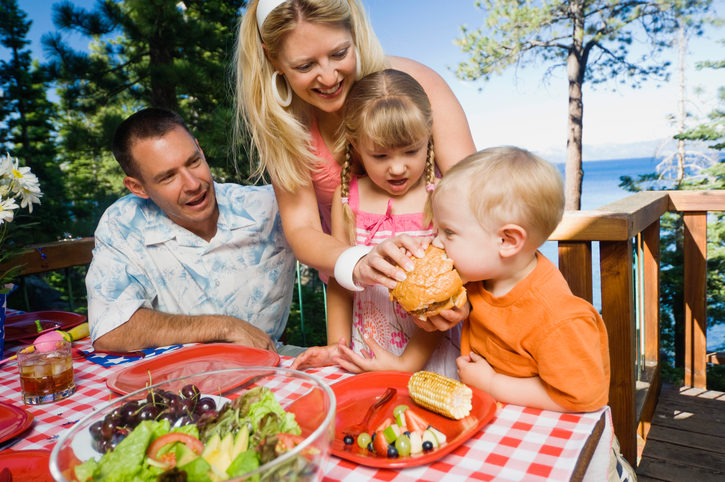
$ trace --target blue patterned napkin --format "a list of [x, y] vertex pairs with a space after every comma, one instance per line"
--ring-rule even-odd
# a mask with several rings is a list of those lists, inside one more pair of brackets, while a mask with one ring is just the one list
[[108, 368], [132, 361], [149, 359], [148, 358], [172, 351], [183, 346], [184, 345], [174, 345], [170, 346], [155, 348], [150, 348], [141, 350], [146, 356], [142, 358], [137, 356], [131, 357], [105, 353], [98, 353], [91, 351], [79, 350], [80, 352], [87, 360], [102, 366]]

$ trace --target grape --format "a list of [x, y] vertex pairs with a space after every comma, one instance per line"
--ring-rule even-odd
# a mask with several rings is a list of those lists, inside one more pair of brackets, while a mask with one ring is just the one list
[[363, 432], [358, 435], [357, 439], [357, 443], [359, 447], [363, 449], [367, 448], [368, 444], [371, 443], [371, 437], [367, 432]]
[[395, 407], [393, 412], [394, 416], [396, 416], [402, 413], [409, 408], [407, 405], [399, 405]]
[[409, 437], [405, 435], [400, 435], [395, 442], [395, 446], [398, 452], [402, 456], [408, 456], [411, 451], [411, 446]]
[[95, 441], [101, 440], [103, 438], [102, 431], [103, 422], [104, 421], [100, 420], [91, 425], [89, 428], [89, 431], [92, 438]]
[[352, 445], [354, 442], [354, 440], [352, 436], [350, 435], [345, 435], [343, 439], [344, 444], [347, 445]]

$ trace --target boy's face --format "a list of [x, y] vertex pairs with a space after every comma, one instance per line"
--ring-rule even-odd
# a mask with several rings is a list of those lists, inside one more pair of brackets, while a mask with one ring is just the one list
[[467, 202], [460, 203], [460, 193], [455, 193], [450, 190], [444, 190], [436, 193], [433, 203], [433, 213], [437, 234], [433, 244], [443, 248], [452, 260], [464, 283], [475, 281], [494, 279], [501, 274], [502, 265], [499, 250], [501, 242], [498, 236], [483, 229], [471, 210]]

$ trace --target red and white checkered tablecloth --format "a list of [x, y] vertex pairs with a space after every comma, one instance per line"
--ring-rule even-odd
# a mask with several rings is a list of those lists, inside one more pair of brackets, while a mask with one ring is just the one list
[[[357, 465], [331, 455], [324, 467], [325, 480], [383, 480], [387, 481], [450, 480], [499, 480], [554, 481], [570, 480], [584, 446], [603, 414], [610, 418], [608, 407], [594, 413], [561, 413], [502, 404], [493, 420], [482, 430], [451, 453], [431, 464], [399, 470], [380, 469]], [[74, 359], [76, 390], [69, 398], [53, 403], [32, 406], [22, 405], [17, 364], [12, 362], [0, 367], [0, 401], [24, 408], [35, 417], [31, 428], [19, 435], [11, 446], [13, 450], [51, 449], [61, 433], [82, 417], [101, 406], [114, 395], [106, 386], [107, 375], [122, 367], [105, 368], [80, 357]], [[353, 375], [337, 367], [309, 370], [330, 384]], [[73, 343], [75, 347], [85, 350], [91, 349], [88, 339]], [[275, 392], [282, 400], [290, 393], [281, 388]], [[281, 366], [290, 366], [292, 358], [282, 357]], [[606, 446], [612, 435], [605, 432], [602, 445]], [[9, 447], [12, 440], [3, 445]]]

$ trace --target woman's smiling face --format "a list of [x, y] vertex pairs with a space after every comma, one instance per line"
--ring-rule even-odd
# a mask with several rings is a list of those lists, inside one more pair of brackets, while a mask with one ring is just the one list
[[332, 113], [340, 110], [355, 79], [357, 60], [352, 35], [346, 28], [336, 25], [301, 21], [284, 39], [278, 56], [273, 62], [276, 69], [282, 73], [297, 96], [317, 109], [327, 113]]

